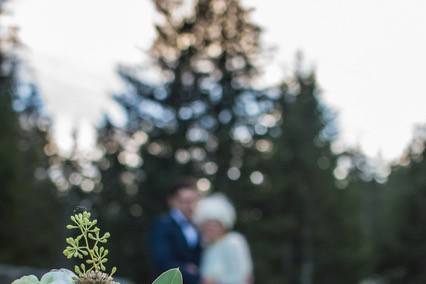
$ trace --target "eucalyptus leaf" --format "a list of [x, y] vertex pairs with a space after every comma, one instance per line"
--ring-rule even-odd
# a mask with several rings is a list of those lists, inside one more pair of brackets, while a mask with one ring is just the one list
[[182, 275], [178, 268], [174, 268], [176, 269], [171, 269], [161, 274], [152, 284], [182, 284], [183, 282]]

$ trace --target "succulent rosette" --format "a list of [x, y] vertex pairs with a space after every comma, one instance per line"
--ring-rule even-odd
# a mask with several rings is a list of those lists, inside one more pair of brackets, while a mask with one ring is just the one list
[[72, 271], [65, 269], [60, 269], [58, 270], [53, 270], [43, 275], [41, 279], [40, 280], [35, 276], [34, 275], [24, 276], [19, 279], [15, 280], [12, 284], [74, 284], [77, 277]]

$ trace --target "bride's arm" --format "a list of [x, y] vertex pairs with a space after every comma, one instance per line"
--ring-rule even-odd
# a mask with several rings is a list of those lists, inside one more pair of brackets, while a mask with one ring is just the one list
[[217, 282], [210, 278], [203, 278], [202, 280], [202, 284], [217, 284]]
[[224, 257], [223, 261], [225, 262], [226, 272], [222, 276], [220, 280], [221, 284], [226, 284], [243, 283], [252, 284], [252, 262], [250, 253], [248, 245], [245, 239], [242, 235], [233, 233], [227, 240], [227, 245], [224, 252]]

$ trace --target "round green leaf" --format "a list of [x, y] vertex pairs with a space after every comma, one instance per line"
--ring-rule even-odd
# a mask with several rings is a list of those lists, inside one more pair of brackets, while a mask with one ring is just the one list
[[174, 268], [176, 269], [171, 269], [161, 274], [152, 284], [182, 284], [183, 282], [182, 275], [178, 268]]

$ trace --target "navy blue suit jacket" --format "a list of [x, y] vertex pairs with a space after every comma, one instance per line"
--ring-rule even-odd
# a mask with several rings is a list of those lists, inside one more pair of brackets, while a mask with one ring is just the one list
[[[199, 276], [198, 272], [194, 274], [187, 269], [188, 264], [195, 264], [198, 268], [201, 255], [201, 247], [199, 242], [193, 247], [189, 246], [179, 225], [170, 214], [168, 214], [161, 217], [154, 222], [150, 238], [150, 247], [156, 276], [169, 269], [178, 267], [182, 273], [184, 282], [186, 284], [199, 284]], [[199, 236], [197, 240], [201, 240]]]

